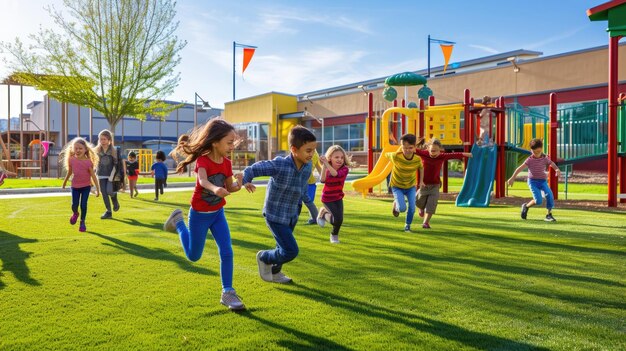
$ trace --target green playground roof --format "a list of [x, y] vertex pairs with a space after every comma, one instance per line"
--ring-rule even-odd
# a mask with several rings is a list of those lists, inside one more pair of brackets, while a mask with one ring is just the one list
[[626, 0], [613, 0], [587, 10], [587, 15], [591, 21], [608, 21], [608, 26], [607, 30], [612, 37], [622, 36], [626, 36]]

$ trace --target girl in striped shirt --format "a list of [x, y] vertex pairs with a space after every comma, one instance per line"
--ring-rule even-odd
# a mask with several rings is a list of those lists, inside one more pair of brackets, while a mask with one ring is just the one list
[[322, 164], [322, 170], [320, 176], [320, 180], [324, 185], [322, 192], [321, 200], [324, 206], [320, 210], [317, 221], [322, 228], [328, 220], [333, 226], [330, 236], [330, 243], [339, 243], [338, 234], [343, 221], [343, 200], [344, 194], [343, 189], [345, 181], [349, 171], [348, 167], [350, 160], [344, 149], [338, 145], [333, 145], [327, 151], [325, 155], [320, 157], [320, 161]]
[[543, 144], [541, 139], [531, 139], [530, 146], [532, 152], [531, 156], [520, 166], [516, 169], [514, 173], [508, 181], [509, 186], [513, 185], [516, 177], [524, 168], [528, 167], [528, 184], [534, 199], [522, 205], [521, 212], [521, 218], [526, 220], [529, 207], [536, 205], [541, 205], [543, 200], [542, 193], [545, 193], [547, 213], [544, 221], [551, 222], [556, 221], [551, 212], [554, 205], [554, 199], [553, 194], [548, 184], [547, 180], [546, 167], [552, 167], [556, 172], [556, 176], [560, 177], [560, 171], [557, 165], [546, 156], [543, 152]]

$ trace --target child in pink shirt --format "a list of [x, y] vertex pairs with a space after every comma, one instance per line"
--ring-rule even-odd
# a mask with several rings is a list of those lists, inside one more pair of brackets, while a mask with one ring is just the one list
[[320, 181], [324, 184], [321, 199], [324, 206], [320, 210], [318, 217], [318, 224], [323, 227], [327, 221], [331, 223], [333, 227], [330, 237], [330, 243], [339, 243], [338, 234], [343, 221], [343, 200], [344, 194], [343, 189], [345, 181], [349, 171], [348, 167], [349, 161], [348, 157], [344, 149], [338, 145], [333, 145], [327, 151], [325, 155], [320, 157], [320, 161], [322, 164], [322, 169], [320, 177]]
[[80, 203], [80, 213], [81, 219], [79, 229], [80, 232], [86, 232], [86, 227], [85, 222], [87, 210], [87, 204], [92, 182], [96, 185], [96, 197], [98, 197], [100, 192], [99, 183], [94, 171], [94, 165], [98, 164], [98, 158], [97, 154], [93, 149], [83, 138], [77, 137], [68, 143], [62, 153], [64, 161], [64, 165], [67, 172], [62, 187], [65, 188], [68, 180], [72, 177], [71, 185], [72, 197], [72, 209], [73, 213], [70, 219], [70, 224], [74, 225], [77, 221], [79, 215], [78, 208]]

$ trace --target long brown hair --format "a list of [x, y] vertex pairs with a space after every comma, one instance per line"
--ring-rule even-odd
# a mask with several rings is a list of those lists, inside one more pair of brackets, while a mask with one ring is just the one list
[[230, 124], [222, 119], [215, 118], [211, 120], [202, 127], [193, 131], [190, 136], [189, 141], [183, 148], [184, 152], [187, 154], [187, 158], [177, 165], [177, 172], [180, 173], [184, 172], [186, 166], [194, 162], [199, 157], [213, 150], [213, 143], [218, 142], [236, 129]]
[[110, 143], [109, 148], [110, 150], [112, 148], [111, 152], [111, 156], [114, 158], [114, 162], [117, 162], [117, 153], [114, 144], [114, 139], [112, 134], [109, 130], [105, 129], [98, 134], [98, 143], [94, 150], [98, 153], [102, 152], [103, 154], [104, 152], [103, 147], [100, 143], [100, 137], [104, 136], [105, 138], [109, 139]]

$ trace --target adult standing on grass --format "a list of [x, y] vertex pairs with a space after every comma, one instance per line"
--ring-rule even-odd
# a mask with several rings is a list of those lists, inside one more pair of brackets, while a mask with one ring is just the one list
[[[108, 130], [104, 129], [98, 135], [98, 144], [95, 150], [99, 158], [99, 162], [97, 168], [97, 174], [104, 203], [107, 211], [101, 216], [101, 219], [108, 219], [112, 218], [112, 211], [119, 211], [120, 205], [117, 196], [117, 189], [114, 189], [113, 184], [115, 177], [117, 177], [119, 156], [114, 144], [112, 133]], [[113, 203], [113, 207], [111, 207], [111, 202]]]
[[190, 261], [196, 261], [201, 258], [205, 244], [207, 234], [209, 229], [217, 245], [220, 258], [220, 267], [222, 287], [221, 304], [227, 306], [232, 310], [242, 310], [246, 308], [232, 286], [233, 276], [233, 252], [229, 227], [224, 213], [225, 197], [241, 189], [241, 174], [237, 174], [237, 182], [233, 182], [232, 163], [227, 157], [233, 150], [236, 134], [233, 126], [221, 119], [213, 119], [198, 131], [194, 132], [186, 148], [189, 152], [188, 157], [178, 165], [177, 172], [182, 173], [189, 164], [196, 162], [195, 171], [197, 175], [196, 187], [192, 196], [188, 219], [189, 227], [185, 225], [181, 209], [174, 210], [164, 225], [164, 230], [178, 234], [186, 256]]
[[270, 176], [266, 191], [263, 213], [267, 225], [276, 240], [276, 248], [271, 250], [262, 250], [257, 253], [257, 263], [261, 279], [268, 282], [287, 283], [293, 281], [282, 272], [282, 265], [296, 258], [299, 252], [298, 246], [293, 233], [301, 210], [302, 202], [307, 203], [311, 201], [308, 195], [308, 180], [312, 171], [312, 166], [311, 162], [316, 148], [316, 138], [313, 133], [303, 126], [295, 126], [289, 133], [288, 139], [291, 153], [284, 157], [277, 157], [273, 160], [257, 162], [244, 170], [243, 183], [248, 192], [254, 192], [256, 188], [251, 182], [255, 177]]

